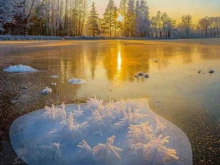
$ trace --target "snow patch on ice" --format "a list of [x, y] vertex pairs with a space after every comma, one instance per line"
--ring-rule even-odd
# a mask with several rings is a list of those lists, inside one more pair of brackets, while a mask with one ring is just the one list
[[57, 75], [51, 75], [51, 78], [56, 79], [60, 77]]
[[48, 94], [52, 93], [52, 89], [47, 87], [44, 89], [43, 89], [41, 93], [44, 94]]
[[68, 81], [70, 84], [83, 84], [87, 81], [86, 80], [75, 78], [73, 78]]
[[36, 72], [37, 70], [29, 66], [24, 65], [20, 64], [21, 65], [10, 66], [2, 71], [9, 72], [19, 73], [26, 72]]

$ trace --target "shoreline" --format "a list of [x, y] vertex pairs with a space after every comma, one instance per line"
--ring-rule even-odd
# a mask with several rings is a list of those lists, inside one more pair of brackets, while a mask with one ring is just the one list
[[94, 37], [88, 36], [43, 36], [21, 35], [0, 35], [0, 41], [27, 41], [25, 40], [34, 41], [39, 41], [46, 40], [50, 41], [57, 40], [94, 40], [143, 40], [152, 41], [175, 40], [188, 40], [205, 39], [220, 39], [220, 37], [200, 37], [182, 38], [175, 37], [165, 38], [160, 38], [142, 37], [114, 37], [98, 36]]

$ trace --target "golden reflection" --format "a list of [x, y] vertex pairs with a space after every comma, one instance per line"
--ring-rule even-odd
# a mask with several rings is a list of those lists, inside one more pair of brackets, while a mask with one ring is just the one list
[[121, 53], [121, 48], [119, 47], [117, 61], [117, 66], [118, 64], [117, 69], [119, 72], [121, 69], [122, 62]]

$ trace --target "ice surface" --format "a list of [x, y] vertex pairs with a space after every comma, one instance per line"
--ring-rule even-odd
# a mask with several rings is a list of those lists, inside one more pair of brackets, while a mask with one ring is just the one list
[[[32, 112], [17, 119], [12, 125], [10, 131], [10, 137], [13, 148], [19, 157], [28, 164], [44, 164], [89, 165], [97, 164], [104, 165], [129, 165], [135, 162], [140, 165], [157, 163], [163, 164], [171, 162], [177, 165], [184, 164], [192, 165], [192, 152], [188, 139], [182, 131], [169, 122], [159, 117], [151, 111], [148, 105], [148, 101], [144, 99], [125, 100], [104, 102], [95, 98], [90, 98], [85, 104], [75, 105], [77, 104], [66, 105], [63, 103], [59, 106], [45, 107], [45, 109]], [[19, 153], [22, 151], [32, 151], [28, 152]]]
[[87, 81], [86, 80], [75, 78], [73, 78], [69, 80], [69, 83], [72, 84], [83, 84]]
[[9, 72], [19, 73], [22, 72], [36, 72], [37, 70], [29, 66], [23, 65], [19, 64], [21, 65], [10, 66], [2, 71]]

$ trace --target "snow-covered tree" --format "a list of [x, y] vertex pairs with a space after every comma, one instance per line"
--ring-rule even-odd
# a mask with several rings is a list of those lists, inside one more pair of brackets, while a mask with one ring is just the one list
[[151, 37], [161, 37], [159, 38], [167, 37], [169, 38], [173, 32], [173, 30], [175, 26], [175, 21], [172, 20], [167, 14], [160, 11], [158, 11], [155, 16], [154, 15], [151, 19]]
[[27, 34], [27, 30], [29, 27], [31, 23], [32, 22], [29, 22], [32, 16], [36, 6], [38, 6], [40, 4], [40, 0], [15, 0], [13, 3], [14, 7], [15, 19], [15, 23], [18, 29], [17, 28], [18, 32], [16, 33], [25, 34], [23, 35]]
[[96, 34], [97, 36], [100, 32], [98, 24], [98, 15], [96, 9], [94, 1], [92, 4], [92, 8], [90, 12], [89, 18], [88, 18], [89, 34], [93, 34], [92, 35], [94, 38]]
[[183, 16], [182, 16], [180, 25], [179, 26], [179, 34], [182, 36], [180, 37], [185, 37], [189, 38], [191, 36], [192, 26], [192, 16], [190, 15], [185, 15]]
[[[4, 32], [5, 32], [7, 24], [13, 23], [14, 19], [13, 18], [13, 10], [14, 12], [13, 5], [12, 6], [13, 2], [12, 0], [0, 0], [0, 34]], [[7, 32], [10, 33], [10, 31]]]
[[201, 31], [203, 35], [208, 36], [208, 31], [210, 24], [208, 17], [207, 17], [200, 19], [198, 23], [198, 27]]
[[149, 30], [150, 32], [149, 25], [150, 27], [149, 14], [149, 10], [147, 6], [147, 4], [145, 0], [141, 0], [139, 3], [139, 0], [137, 0], [136, 3], [136, 13], [135, 11], [136, 15], [136, 35], [139, 36], [145, 36], [149, 35]]

